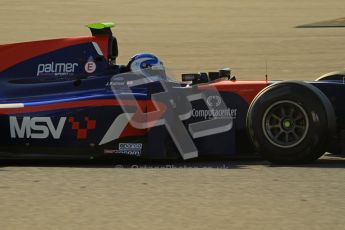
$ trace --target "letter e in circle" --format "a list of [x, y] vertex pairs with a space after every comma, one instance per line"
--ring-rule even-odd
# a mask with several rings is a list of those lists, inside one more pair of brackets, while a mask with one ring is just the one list
[[87, 62], [85, 65], [85, 70], [87, 73], [91, 73], [95, 72], [96, 68], [96, 66], [95, 62]]

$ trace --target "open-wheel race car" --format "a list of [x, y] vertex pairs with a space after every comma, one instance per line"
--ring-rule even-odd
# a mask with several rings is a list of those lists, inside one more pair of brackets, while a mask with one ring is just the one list
[[266, 159], [275, 163], [290, 164], [307, 163], [317, 159], [326, 152], [338, 154], [344, 152], [345, 124], [345, 88], [343, 76], [326, 76], [315, 81], [241, 81], [232, 76], [230, 69], [223, 69], [215, 72], [183, 74], [181, 83], [169, 77], [162, 61], [153, 54], [141, 53], [136, 55], [125, 65], [119, 65], [115, 62], [118, 55], [117, 41], [111, 30], [113, 23], [98, 23], [88, 25], [92, 32], [92, 36], [59, 39], [0, 45], [0, 128], [0, 158], [28, 158], [93, 158], [111, 156], [115, 158], [166, 159], [220, 158], [225, 159], [237, 156], [259, 153]]

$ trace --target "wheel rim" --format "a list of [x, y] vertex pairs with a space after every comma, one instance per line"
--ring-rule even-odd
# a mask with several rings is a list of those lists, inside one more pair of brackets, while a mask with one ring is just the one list
[[291, 148], [301, 143], [305, 138], [307, 134], [309, 127], [309, 120], [306, 112], [300, 105], [295, 102], [286, 100], [284, 101], [279, 101], [275, 103], [268, 107], [264, 114], [262, 122], [262, 127], [265, 135], [269, 142], [278, 147], [283, 148]]

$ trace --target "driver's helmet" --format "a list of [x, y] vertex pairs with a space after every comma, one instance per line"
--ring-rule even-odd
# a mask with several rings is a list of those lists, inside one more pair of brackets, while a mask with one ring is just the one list
[[130, 60], [128, 64], [128, 67], [131, 72], [139, 73], [142, 74], [147, 77], [152, 76], [157, 76], [166, 77], [166, 75], [164, 65], [162, 61], [156, 56], [152, 54], [148, 53], [141, 53], [133, 56]]

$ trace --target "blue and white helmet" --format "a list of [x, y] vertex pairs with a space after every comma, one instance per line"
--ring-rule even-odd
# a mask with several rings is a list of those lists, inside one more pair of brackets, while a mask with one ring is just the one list
[[143, 73], [145, 74], [147, 70], [160, 71], [165, 70], [163, 63], [158, 57], [152, 54], [148, 53], [141, 53], [133, 56], [130, 60], [128, 64], [130, 71], [135, 72]]

